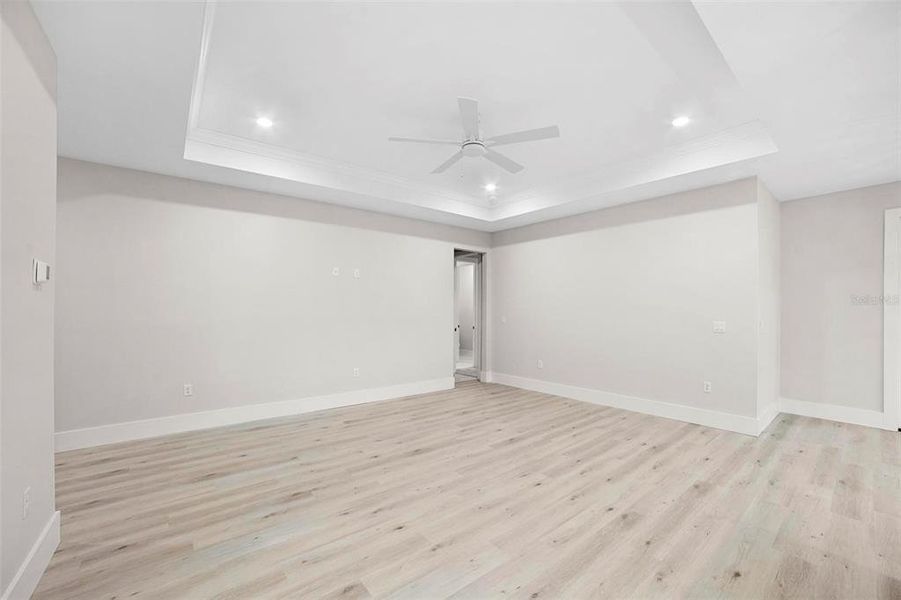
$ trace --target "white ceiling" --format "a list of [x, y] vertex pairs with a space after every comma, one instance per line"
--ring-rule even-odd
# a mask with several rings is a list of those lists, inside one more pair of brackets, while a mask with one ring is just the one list
[[[65, 156], [331, 202], [487, 230], [496, 230], [758, 173], [778, 198], [785, 200], [901, 178], [901, 82], [899, 78], [899, 3], [419, 3], [231, 2], [211, 3], [125, 2], [38, 2], [35, 6], [59, 59], [60, 153]], [[460, 138], [456, 96], [478, 98], [485, 136], [554, 124], [560, 125], [560, 138], [504, 147], [504, 152], [527, 168], [514, 176], [481, 159], [464, 159], [441, 176], [429, 172], [454, 152], [454, 147], [390, 143], [387, 136]], [[693, 117], [688, 127], [674, 129], [669, 122], [682, 113]], [[497, 183], [497, 200], [491, 203], [482, 186]], [[268, 131], [254, 123], [263, 114], [275, 122]]]

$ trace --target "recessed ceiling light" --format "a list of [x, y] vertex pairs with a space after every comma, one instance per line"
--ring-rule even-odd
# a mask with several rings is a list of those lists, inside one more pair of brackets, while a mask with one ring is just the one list
[[267, 117], [261, 116], [256, 119], [256, 124], [259, 126], [267, 129], [272, 127], [273, 123], [271, 119]]
[[690, 123], [691, 119], [687, 116], [678, 116], [672, 120], [672, 125], [678, 128], [683, 127]]
[[485, 191], [492, 193], [496, 191], [497, 187], [498, 186], [494, 183], [489, 183], [484, 186]]

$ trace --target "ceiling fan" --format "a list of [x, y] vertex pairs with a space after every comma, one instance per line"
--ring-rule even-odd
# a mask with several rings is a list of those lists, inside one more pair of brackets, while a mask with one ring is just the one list
[[433, 174], [442, 173], [464, 157], [482, 157], [496, 164], [510, 173], [518, 173], [525, 167], [492, 149], [497, 146], [560, 137], [559, 129], [557, 125], [505, 134], [482, 139], [480, 129], [480, 120], [477, 100], [460, 97], [458, 103], [464, 134], [463, 141], [410, 138], [404, 137], [388, 137], [389, 141], [460, 146], [459, 151], [433, 170]]

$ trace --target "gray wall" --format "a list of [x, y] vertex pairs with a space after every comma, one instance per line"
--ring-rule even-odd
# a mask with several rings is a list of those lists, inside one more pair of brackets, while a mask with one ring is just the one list
[[[31, 282], [31, 263], [33, 256], [54, 263], [54, 225], [56, 205], [56, 113], [55, 88], [56, 66], [54, 54], [27, 2], [1, 2], [2, 30], [0, 34], [0, 205], [0, 399], [0, 515], [0, 557], [0, 589], [5, 591], [54, 513], [53, 462], [53, 308], [54, 282], [36, 289]], [[30, 513], [23, 517], [23, 491], [30, 486]]]
[[851, 296], [880, 298], [883, 288], [884, 209], [901, 206], [901, 183], [893, 183], [783, 203], [781, 207], [782, 365], [782, 396], [793, 399], [879, 411], [883, 409], [882, 308], [881, 303], [854, 303]]
[[[757, 416], [758, 340], [758, 192], [756, 179], [748, 179], [499, 233], [491, 254], [491, 368], [494, 372], [752, 417]], [[713, 335], [712, 321], [726, 320], [727, 335]], [[712, 381], [712, 393], [703, 393], [703, 380]]]
[[[334, 207], [306, 201], [83, 162], [61, 159], [59, 169], [58, 245], [59, 253], [56, 339], [57, 431], [244, 405], [296, 399], [452, 376], [453, 240], [464, 246], [488, 245], [488, 234]], [[183, 397], [184, 383], [194, 384], [194, 397]], [[380, 230], [341, 226], [334, 223], [370, 225]]]

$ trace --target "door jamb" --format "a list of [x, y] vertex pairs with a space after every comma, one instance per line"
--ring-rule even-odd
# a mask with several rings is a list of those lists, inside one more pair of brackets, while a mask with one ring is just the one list
[[885, 209], [884, 238], [883, 319], [883, 358], [884, 362], [883, 403], [884, 426], [888, 429], [901, 429], [901, 304], [899, 300], [901, 296], [901, 208]]

